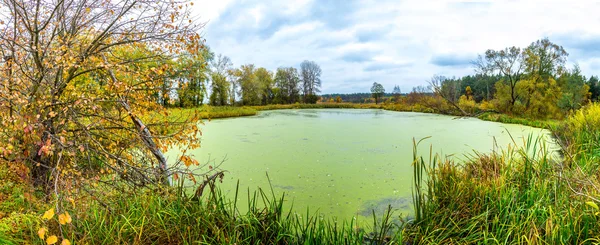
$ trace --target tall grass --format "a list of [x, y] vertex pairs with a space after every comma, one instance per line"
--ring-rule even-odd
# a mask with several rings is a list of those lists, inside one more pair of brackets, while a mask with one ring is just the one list
[[430, 161], [426, 161], [421, 157], [415, 157], [414, 170], [414, 190], [415, 220], [404, 227], [404, 235], [409, 242], [420, 244], [573, 244], [600, 242], [600, 225], [597, 212], [587, 195], [579, 195], [573, 191], [573, 186], [577, 185], [574, 177], [577, 173], [565, 167], [559, 159], [555, 159], [545, 146], [544, 141], [529, 137], [520, 148], [510, 147], [504, 151], [487, 154], [474, 153], [464, 164], [430, 155]]
[[[404, 220], [399, 227], [393, 224], [391, 207], [379, 219], [373, 211], [373, 225], [367, 230], [356, 229], [353, 221], [325, 219], [317, 212], [295, 213], [284, 207], [284, 196], [276, 196], [272, 190], [246, 192], [248, 203], [238, 203], [239, 188], [233, 200], [225, 198], [216, 186], [212, 185], [202, 198], [192, 198], [185, 195], [183, 190], [175, 187], [152, 191], [139, 191], [131, 193], [112, 193], [107, 205], [93, 200], [81, 201], [73, 212], [73, 223], [60, 229], [55, 225], [48, 226], [51, 234], [57, 234], [78, 244], [271, 244], [480, 244], [600, 244], [600, 174], [598, 170], [600, 133], [600, 105], [592, 104], [568, 118], [561, 126], [553, 129], [563, 147], [564, 156], [559, 159], [545, 145], [545, 141], [530, 136], [519, 146], [514, 145], [488, 154], [474, 153], [462, 162], [440, 157], [429, 150], [429, 158], [423, 157], [417, 150], [422, 141], [414, 141], [413, 156], [413, 190], [414, 220]], [[27, 185], [19, 182], [19, 167], [0, 164], [0, 176], [3, 181], [0, 185], [0, 244], [45, 244], [36, 234], [42, 222], [39, 215], [24, 210], [33, 207], [34, 198], [26, 189]], [[245, 212], [240, 212], [239, 205], [248, 205]], [[279, 105], [261, 109], [280, 109]]]
[[[161, 193], [153, 192], [145, 192], [129, 196], [117, 196], [108, 208], [94, 203], [86, 209], [81, 209], [74, 220], [72, 232], [63, 233], [64, 237], [82, 244], [388, 244], [395, 241], [390, 235], [393, 225], [391, 221], [391, 209], [386, 212], [380, 220], [374, 217], [373, 232], [356, 229], [353, 221], [341, 221], [325, 219], [318, 213], [312, 213], [307, 210], [305, 215], [296, 214], [291, 211], [284, 211], [284, 196], [277, 197], [272, 190], [266, 191], [259, 189], [255, 192], [247, 192], [248, 197], [247, 212], [240, 213], [237, 201], [226, 199], [214, 184], [203, 198], [191, 198], [177, 194], [176, 189]], [[61, 232], [55, 229], [51, 232]], [[240, 194], [238, 188], [236, 196]]]

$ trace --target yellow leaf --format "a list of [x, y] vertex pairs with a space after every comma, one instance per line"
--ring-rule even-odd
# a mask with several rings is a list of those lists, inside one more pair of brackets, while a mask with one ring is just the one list
[[46, 230], [47, 232], [46, 228], [43, 227], [38, 230], [38, 235], [40, 239], [44, 239], [45, 238]]
[[47, 220], [52, 219], [52, 218], [54, 215], [54, 209], [52, 208], [48, 210], [44, 213], [44, 214], [42, 218]]
[[62, 240], [61, 245], [71, 245], [70, 241], [67, 239], [63, 239], [63, 242]]
[[62, 225], [69, 223], [73, 222], [72, 221], [72, 219], [68, 212], [63, 213], [65, 214], [60, 214], [58, 218], [59, 219], [59, 223]]
[[46, 243], [49, 245], [55, 244], [58, 240], [57, 236], [53, 235], [54, 236], [51, 236], [46, 239]]
[[587, 204], [587, 205], [597, 210], [599, 210], [599, 209], [598, 205], [591, 201], [585, 203]]

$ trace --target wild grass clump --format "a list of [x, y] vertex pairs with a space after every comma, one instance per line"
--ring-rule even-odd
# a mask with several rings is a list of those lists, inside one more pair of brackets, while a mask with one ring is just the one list
[[577, 111], [566, 120], [556, 133], [561, 142], [566, 149], [567, 159], [565, 160], [575, 161], [581, 166], [596, 172], [598, 168], [600, 157], [600, 103], [593, 103]]
[[[72, 210], [73, 223], [61, 228], [53, 225], [47, 226], [49, 234], [60, 234], [61, 239], [68, 239], [78, 244], [387, 244], [397, 241], [390, 235], [394, 226], [391, 221], [392, 211], [388, 210], [381, 219], [374, 218], [373, 232], [357, 229], [352, 221], [341, 221], [325, 219], [318, 213], [312, 213], [307, 210], [305, 215], [296, 214], [291, 211], [284, 211], [284, 196], [276, 197], [272, 190], [267, 192], [260, 189], [254, 193], [247, 192], [248, 203], [237, 203], [237, 196], [242, 194], [236, 190], [236, 197], [230, 200], [223, 195], [215, 185], [211, 184], [203, 197], [181, 195], [181, 190], [176, 188], [164, 188], [159, 191], [141, 191], [134, 193], [115, 193], [101, 201], [87, 201], [78, 205], [77, 209]], [[17, 237], [25, 237], [29, 243], [44, 244], [42, 240], [37, 238], [37, 231], [41, 226], [40, 221], [30, 221], [27, 228], [19, 227], [22, 236], [5, 236], [0, 232], [0, 242], [22, 243]], [[247, 212], [242, 213], [238, 210], [239, 205], [244, 205]], [[0, 230], [9, 228], [0, 225]], [[55, 221], [45, 221], [47, 225]]]
[[403, 232], [408, 242], [418, 244], [544, 244], [575, 244], [600, 242], [600, 226], [597, 206], [594, 200], [573, 191], [578, 185], [573, 177], [576, 173], [568, 169], [558, 160], [553, 158], [542, 141], [529, 138], [521, 149], [512, 147], [504, 151], [487, 154], [475, 154], [463, 164], [451, 160], [430, 156], [430, 162], [414, 154], [414, 188], [415, 220], [405, 226]]
[[169, 109], [170, 114], [172, 114], [168, 116], [172, 119], [177, 119], [183, 117], [192, 116], [192, 115], [202, 119], [208, 119], [227, 118], [231, 117], [252, 116], [257, 114], [257, 110], [253, 108], [249, 107], [223, 106], [213, 106], [205, 105], [200, 107], [192, 108], [173, 108]]

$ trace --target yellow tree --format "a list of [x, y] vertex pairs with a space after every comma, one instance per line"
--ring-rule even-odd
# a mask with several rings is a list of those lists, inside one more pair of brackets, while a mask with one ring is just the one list
[[[146, 186], [156, 183], [163, 183], [169, 175], [184, 172], [176, 165], [168, 166], [163, 152], [171, 147], [198, 147], [196, 117], [175, 117], [158, 103], [155, 95], [164, 84], [165, 76], [174, 68], [169, 61], [176, 60], [180, 54], [199, 54], [205, 47], [198, 33], [202, 25], [191, 20], [188, 10], [191, 4], [183, 1], [141, 1], [118, 0], [82, 1], [73, 0], [45, 1], [3, 0], [0, 4], [0, 49], [5, 62], [0, 63], [0, 160], [16, 164], [24, 164], [29, 167], [33, 182], [48, 193], [59, 190], [58, 186], [69, 186], [90, 180], [112, 184], [111, 178], [101, 178], [101, 173], [111, 173], [116, 180], [124, 180], [132, 186]], [[198, 163], [183, 154], [179, 159], [187, 165]]]

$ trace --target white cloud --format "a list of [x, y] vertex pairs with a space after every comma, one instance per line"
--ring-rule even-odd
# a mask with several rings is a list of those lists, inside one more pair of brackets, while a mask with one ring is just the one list
[[214, 52], [230, 56], [235, 65], [250, 63], [273, 70], [281, 66], [297, 66], [305, 59], [317, 61], [323, 69], [323, 92], [366, 92], [374, 80], [390, 89], [396, 84], [400, 85], [403, 91], [408, 91], [414, 86], [421, 85], [434, 74], [457, 76], [471, 74], [474, 70], [464, 62], [488, 49], [499, 49], [510, 46], [525, 47], [537, 39], [548, 37], [572, 54], [569, 59], [570, 63], [579, 63], [585, 75], [599, 74], [600, 64], [596, 58], [587, 51], [597, 40], [600, 44], [600, 4], [589, 1], [498, 1], [482, 2], [397, 0], [365, 1], [318, 1], [314, 0], [286, 1], [229, 0], [225, 1], [201, 1], [194, 5], [203, 19], [211, 19], [205, 31], [205, 38]]

